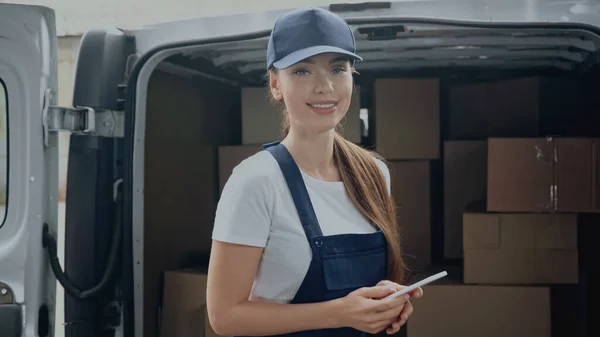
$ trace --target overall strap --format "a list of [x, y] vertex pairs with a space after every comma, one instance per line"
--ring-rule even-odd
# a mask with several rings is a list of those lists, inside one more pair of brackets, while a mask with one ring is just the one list
[[271, 144], [262, 147], [272, 154], [278, 163], [282, 171], [291, 194], [301, 222], [308, 239], [318, 236], [322, 236], [322, 232], [319, 224], [301, 173], [293, 158], [285, 146], [281, 143]]

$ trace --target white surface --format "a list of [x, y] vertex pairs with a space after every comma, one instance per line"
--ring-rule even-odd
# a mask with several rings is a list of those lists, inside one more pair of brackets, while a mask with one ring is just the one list
[[[217, 208], [213, 239], [227, 242], [264, 247], [264, 251], [250, 299], [286, 303], [292, 299], [300, 286], [310, 265], [312, 253], [288, 187], [278, 164], [269, 152], [261, 151], [245, 160], [236, 167], [225, 186]], [[323, 234], [328, 235], [351, 233], [371, 233], [376, 230], [353, 204], [346, 192], [343, 182], [327, 182], [316, 179], [302, 172], [307, 189]], [[390, 193], [390, 172], [383, 162], [377, 161], [383, 173]]]
[[412, 284], [405, 288], [390, 295], [383, 299], [390, 299], [398, 297], [425, 285], [435, 281], [443, 277], [447, 276], [447, 271], [443, 271], [441, 272], [426, 278], [422, 280]]
[[[90, 28], [106, 26], [117, 26], [127, 28], [168, 21], [218, 15], [260, 11], [270, 9], [281, 9], [313, 5], [324, 5], [337, 1], [315, 0], [255, 0], [251, 1], [243, 0], [179, 0], [171, 1], [149, 0], [105, 0], [101, 1], [95, 0], [11, 0], [7, 2], [16, 3], [43, 5], [55, 9], [58, 33], [59, 36], [67, 36], [80, 35]], [[344, 0], [339, 2], [347, 3], [366, 2], [374, 2], [378, 0]]]
[[[54, 326], [56, 327], [55, 332], [55, 337], [64, 337], [64, 290], [57, 281], [56, 296], [56, 307], [55, 322]], [[61, 262], [61, 266], [64, 266], [64, 241], [65, 235], [64, 231], [65, 215], [65, 205], [64, 201], [59, 203], [58, 218], [58, 227], [57, 244], [59, 261]]]

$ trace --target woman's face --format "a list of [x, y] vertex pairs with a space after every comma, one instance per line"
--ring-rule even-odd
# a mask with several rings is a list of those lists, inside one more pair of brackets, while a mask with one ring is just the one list
[[348, 58], [337, 54], [321, 54], [305, 60], [288, 68], [271, 73], [270, 81], [271, 92], [275, 100], [284, 100], [287, 111], [291, 129], [304, 133], [317, 134], [332, 131], [344, 117], [349, 107], [353, 89], [352, 70]]

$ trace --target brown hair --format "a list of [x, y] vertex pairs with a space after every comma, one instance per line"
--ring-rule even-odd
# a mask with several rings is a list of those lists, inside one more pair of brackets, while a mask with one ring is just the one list
[[[338, 124], [335, 131], [334, 146], [334, 161], [339, 171], [346, 190], [355, 207], [373, 223], [381, 229], [387, 241], [388, 257], [387, 276], [389, 280], [402, 284], [405, 280], [405, 272], [407, 268], [402, 257], [402, 253], [400, 241], [400, 232], [398, 227], [395, 201], [390, 195], [383, 175], [374, 158], [385, 161], [382, 157], [375, 152], [367, 150], [345, 139], [340, 132], [342, 125]], [[290, 126], [287, 111], [283, 107], [283, 137], [287, 136]], [[269, 89], [269, 95], [272, 101], [277, 102], [272, 96]]]

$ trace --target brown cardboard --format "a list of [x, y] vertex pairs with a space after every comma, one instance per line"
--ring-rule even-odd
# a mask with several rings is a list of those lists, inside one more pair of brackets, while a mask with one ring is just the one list
[[390, 167], [392, 194], [397, 206], [398, 218], [401, 233], [401, 243], [405, 260], [410, 269], [414, 271], [419, 271], [431, 264], [431, 208], [430, 185], [430, 163], [426, 161], [391, 161]]
[[600, 212], [600, 163], [600, 139], [588, 138], [489, 138], [488, 143], [488, 174], [487, 211], [506, 212]]
[[440, 113], [439, 90], [439, 80], [435, 78], [430, 79], [376, 79], [375, 84], [375, 143], [378, 153], [389, 160], [424, 159], [440, 159]]
[[261, 150], [261, 146], [257, 145], [242, 145], [240, 146], [228, 146], [220, 147], [218, 151], [219, 161], [219, 192], [221, 192], [225, 184], [229, 178], [234, 168], [245, 159], [255, 154]]
[[558, 206], [557, 210], [564, 212], [600, 212], [600, 138], [596, 139], [587, 139], [565, 138], [556, 140], [555, 147], [558, 159], [555, 168], [558, 172], [556, 182], [556, 197]]
[[444, 258], [462, 258], [462, 232], [462, 215], [467, 205], [472, 202], [485, 199], [487, 180], [487, 141], [445, 141], [444, 146], [444, 158], [443, 162], [444, 172]]
[[449, 90], [449, 139], [455, 140], [462, 139], [484, 139], [488, 137], [537, 137], [540, 99], [539, 95], [541, 84], [541, 79], [536, 77], [523, 78], [457, 85], [451, 86]]
[[437, 337], [441, 336], [464, 337], [551, 337], [550, 289], [546, 287], [490, 286], [462, 285], [442, 285], [432, 284], [424, 287], [424, 296], [419, 299], [410, 299], [415, 310], [407, 323], [407, 337]]
[[245, 87], [241, 89], [242, 111], [242, 144], [261, 144], [270, 142], [281, 139], [282, 119], [282, 112], [276, 103], [270, 102], [267, 89], [264, 87]]
[[[267, 89], [263, 87], [245, 87], [241, 89], [242, 109], [242, 144], [247, 145], [258, 145], [282, 139], [282, 122], [283, 106], [276, 102], [271, 102], [268, 95]], [[360, 86], [357, 85], [352, 96], [349, 108], [345, 119], [341, 122], [343, 126], [343, 134], [346, 139], [357, 144], [361, 143], [360, 98]]]
[[160, 332], [160, 337], [176, 337], [199, 336], [204, 335], [206, 320], [206, 288], [207, 276], [205, 271], [201, 270], [176, 270], [164, 272], [163, 304], [162, 307], [162, 318]]
[[481, 209], [465, 211], [463, 232], [464, 256], [464, 282], [475, 284], [566, 284], [578, 282], [578, 270], [577, 213], [547, 213], [533, 214], [518, 213], [486, 213]]
[[214, 331], [211, 326], [206, 309], [206, 297], [207, 275], [206, 269], [179, 269], [181, 270], [166, 271], [164, 274], [164, 281], [162, 315], [162, 322], [160, 330], [160, 337], [184, 337], [191, 336], [220, 337]]

